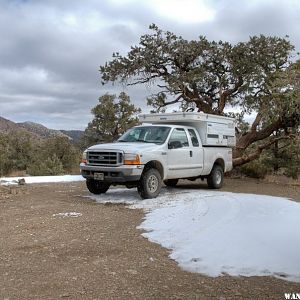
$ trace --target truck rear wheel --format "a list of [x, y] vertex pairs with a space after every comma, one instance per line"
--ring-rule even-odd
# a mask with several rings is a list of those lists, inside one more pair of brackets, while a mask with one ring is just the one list
[[149, 168], [151, 169], [146, 170], [142, 175], [139, 183], [137, 188], [140, 195], [143, 199], [148, 199], [157, 197], [160, 192], [162, 184], [162, 181], [161, 176], [158, 170], [153, 168]]
[[215, 164], [212, 169], [211, 173], [210, 174], [207, 178], [207, 183], [209, 188], [216, 189], [218, 189], [222, 187], [224, 178], [224, 173], [223, 168], [219, 165]]
[[175, 187], [177, 185], [178, 181], [178, 179], [168, 179], [170, 180], [165, 180], [164, 183], [166, 186], [171, 187]]
[[109, 183], [104, 182], [97, 180], [91, 179], [87, 179], [86, 181], [86, 185], [88, 189], [91, 193], [96, 194], [107, 193], [105, 192], [109, 189], [110, 185]]

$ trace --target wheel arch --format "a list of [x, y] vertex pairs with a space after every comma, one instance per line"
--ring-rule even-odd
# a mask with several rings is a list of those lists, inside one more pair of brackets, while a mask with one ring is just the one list
[[212, 168], [216, 165], [220, 165], [218, 166], [222, 167], [224, 173], [225, 169], [225, 163], [223, 159], [224, 158], [217, 158], [212, 166]]
[[162, 163], [156, 160], [152, 160], [145, 164], [143, 172], [144, 172], [150, 169], [150, 168], [154, 168], [158, 170], [160, 174], [162, 179], [164, 178], [164, 169]]

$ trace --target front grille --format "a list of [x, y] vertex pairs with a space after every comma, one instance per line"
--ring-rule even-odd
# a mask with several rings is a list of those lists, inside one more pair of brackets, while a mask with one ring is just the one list
[[100, 151], [99, 151], [88, 151], [87, 156], [88, 164], [93, 165], [101, 165], [114, 166], [122, 164], [123, 160], [123, 156], [121, 152]]

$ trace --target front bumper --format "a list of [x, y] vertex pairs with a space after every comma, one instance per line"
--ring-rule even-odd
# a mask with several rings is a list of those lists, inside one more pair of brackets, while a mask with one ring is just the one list
[[104, 175], [104, 182], [115, 183], [119, 183], [134, 182], [139, 180], [143, 171], [144, 166], [142, 165], [138, 165], [130, 166], [124, 165], [113, 167], [98, 166], [92, 165], [87, 165], [81, 162], [80, 167], [81, 174], [84, 178], [89, 179], [93, 179], [94, 177], [94, 173], [103, 173]]

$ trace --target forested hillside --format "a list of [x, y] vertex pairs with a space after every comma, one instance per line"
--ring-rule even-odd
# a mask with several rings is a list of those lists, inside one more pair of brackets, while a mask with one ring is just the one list
[[72, 138], [67, 135], [68, 130], [63, 133], [58, 130], [49, 129], [42, 125], [30, 122], [20, 123], [15, 123], [9, 120], [0, 117], [0, 176], [8, 175], [17, 171], [22, 171], [30, 175], [54, 175], [72, 172], [74, 168], [78, 167], [80, 158], [80, 151], [73, 143]]

